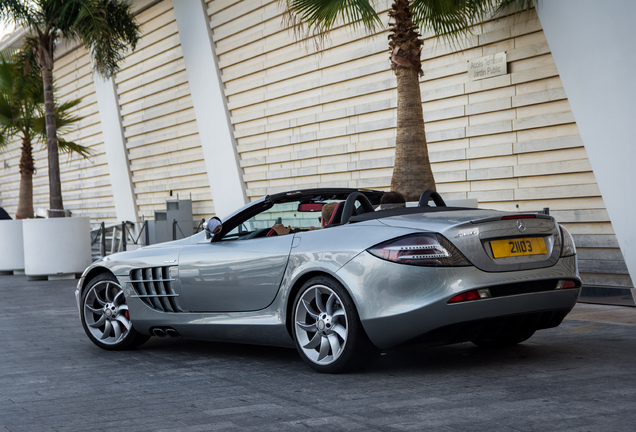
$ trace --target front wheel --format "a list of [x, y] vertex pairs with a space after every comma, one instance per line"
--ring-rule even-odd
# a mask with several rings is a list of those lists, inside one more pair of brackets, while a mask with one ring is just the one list
[[293, 311], [293, 334], [297, 349], [304, 361], [317, 371], [327, 373], [338, 373], [361, 368], [367, 365], [374, 357], [377, 350], [369, 340], [361, 324], [353, 302], [347, 292], [338, 282], [326, 277], [314, 277], [304, 284], [296, 298]]
[[121, 286], [113, 275], [104, 273], [97, 276], [90, 281], [82, 296], [81, 307], [81, 319], [83, 327], [90, 340], [98, 347], [109, 350], [121, 350], [130, 349], [140, 345], [150, 338], [135, 331], [130, 320], [130, 316], [124, 292]]

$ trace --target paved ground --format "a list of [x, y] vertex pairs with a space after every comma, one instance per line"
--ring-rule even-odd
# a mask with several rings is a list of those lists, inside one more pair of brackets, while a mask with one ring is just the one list
[[466, 344], [426, 349], [413, 347], [384, 354], [372, 367], [361, 373], [337, 376], [317, 374], [304, 365], [294, 350], [186, 341], [178, 339], [155, 339], [133, 352], [109, 352], [98, 349], [84, 335], [74, 304], [74, 281], [27, 281], [24, 276], [0, 276], [0, 431], [273, 431], [286, 430], [423, 431], [635, 431], [636, 423], [636, 308], [579, 305], [562, 327], [537, 333], [529, 342], [507, 350], [485, 350]]

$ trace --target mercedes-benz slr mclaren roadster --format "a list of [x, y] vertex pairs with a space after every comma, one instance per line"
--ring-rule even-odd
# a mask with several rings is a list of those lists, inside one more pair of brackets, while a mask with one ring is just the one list
[[[515, 213], [469, 208], [448, 207], [436, 192], [424, 192], [418, 206], [377, 210], [383, 192], [351, 189], [312, 189], [273, 194], [254, 201], [222, 221], [211, 217], [204, 231], [184, 239], [108, 256], [88, 266], [78, 283], [76, 296], [81, 322], [91, 342], [104, 349], [130, 349], [143, 343], [151, 336], [179, 336], [195, 339], [291, 347], [295, 346], [303, 360], [320, 372], [339, 372], [362, 367], [380, 351], [411, 341], [429, 346], [471, 341], [479, 346], [498, 347], [524, 342], [537, 330], [558, 326], [576, 303], [580, 290], [575, 247], [571, 235], [550, 216], [542, 213]], [[323, 205], [338, 202], [325, 228], [317, 229]], [[290, 228], [289, 234], [274, 235], [277, 223]]]

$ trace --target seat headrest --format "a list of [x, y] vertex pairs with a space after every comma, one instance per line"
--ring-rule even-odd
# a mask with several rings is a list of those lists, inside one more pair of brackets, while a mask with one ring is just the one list
[[325, 227], [333, 225], [336, 225], [340, 223], [343, 210], [344, 206], [344, 202], [339, 202], [334, 210], [330, 219], [326, 225], [325, 226]]

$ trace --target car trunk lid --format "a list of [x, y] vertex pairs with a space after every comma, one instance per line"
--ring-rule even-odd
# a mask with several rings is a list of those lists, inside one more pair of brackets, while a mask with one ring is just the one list
[[495, 216], [475, 219], [464, 225], [455, 227], [459, 229], [472, 229], [480, 234], [474, 238], [455, 237], [460, 233], [455, 234], [452, 240], [461, 251], [479, 268], [486, 271], [514, 271], [548, 267], [555, 265], [559, 258], [561, 249], [561, 237], [558, 226], [553, 217], [543, 214], [508, 214], [503, 216]]
[[529, 269], [550, 267], [558, 261], [561, 249], [561, 237], [558, 225], [552, 216], [543, 214], [527, 213], [519, 214], [504, 212], [477, 210], [413, 214], [382, 219], [381, 221], [387, 225], [400, 226], [430, 230], [442, 234], [456, 246], [469, 261], [481, 270], [491, 272], [529, 270]]

